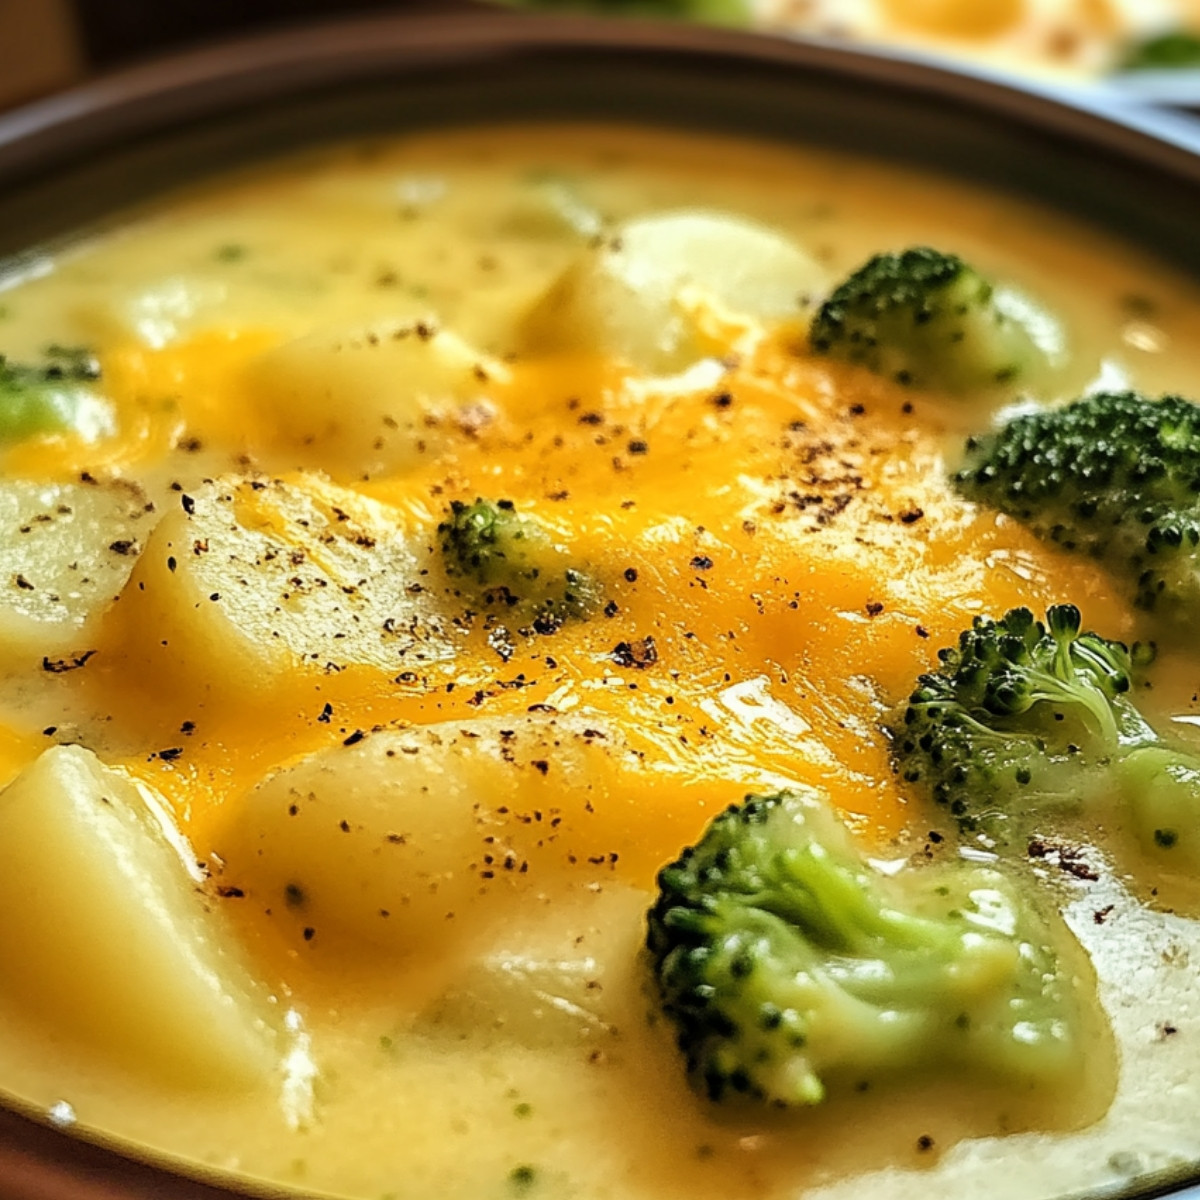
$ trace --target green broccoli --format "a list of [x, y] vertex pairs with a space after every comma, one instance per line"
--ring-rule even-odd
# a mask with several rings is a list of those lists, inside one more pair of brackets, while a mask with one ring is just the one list
[[782, 1107], [818, 1104], [830, 1090], [860, 1089], [873, 1080], [904, 1072], [966, 1068], [1025, 1084], [1059, 1082], [1079, 1067], [1079, 999], [1073, 972], [1060, 967], [1048, 926], [1020, 899], [1008, 879], [994, 870], [962, 864], [910, 868], [886, 875], [866, 864], [844, 827], [822, 804], [796, 791], [747, 798], [714, 819], [698, 843], [659, 873], [660, 894], [649, 914], [647, 944], [659, 994], [693, 1078], [717, 1101], [739, 1095]]
[[519, 515], [511, 500], [489, 501], [478, 497], [474, 503], [452, 502], [447, 519], [437, 526], [443, 567], [450, 578], [464, 581], [472, 600], [491, 612], [508, 613], [540, 633], [552, 632], [567, 620], [588, 617], [602, 601], [601, 589], [590, 573], [580, 567], [567, 549], [555, 543], [545, 528], [532, 517]]
[[969, 498], [1018, 518], [1039, 536], [1063, 548], [1107, 564], [1123, 582], [1137, 606], [1170, 619], [1195, 619], [1200, 607], [1200, 406], [1174, 395], [1154, 402], [1132, 392], [1094, 394], [1070, 405], [1017, 417], [997, 432], [968, 440], [964, 466], [952, 477], [957, 488]]
[[1042, 337], [1035, 337], [1033, 311], [1027, 302], [1010, 292], [1000, 290], [956, 256], [925, 247], [876, 255], [849, 277], [830, 295], [812, 321], [808, 339], [813, 351], [863, 365], [902, 384], [954, 392], [989, 390], [1023, 381], [1048, 361]]
[[1145, 850], [1167, 868], [1194, 870], [1200, 863], [1200, 756], [1158, 733], [1130, 698], [1134, 672], [1152, 657], [1149, 646], [1132, 648], [1081, 629], [1081, 612], [1071, 604], [1050, 607], [1043, 625], [1025, 608], [1012, 610], [999, 620], [980, 616], [961, 634], [957, 648], [941, 650], [939, 670], [922, 676], [892, 730], [897, 765], [902, 779], [949, 808], [963, 832], [983, 834], [991, 842], [1010, 839], [1022, 820], [1056, 809], [1087, 807], [1111, 798], [1119, 802]]
[[1170, 70], [1200, 68], [1200, 35], [1181, 28], [1156, 34], [1142, 41], [1131, 44], [1117, 67], [1117, 71]]
[[93, 355], [85, 349], [52, 346], [46, 351], [44, 363], [37, 366], [14, 364], [0, 354], [0, 443], [20, 440], [37, 434], [63, 432], [94, 421], [103, 408], [94, 386], [101, 374], [99, 364]]

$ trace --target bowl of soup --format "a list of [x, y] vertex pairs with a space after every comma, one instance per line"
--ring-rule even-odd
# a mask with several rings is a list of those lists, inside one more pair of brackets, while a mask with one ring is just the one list
[[[502, 17], [357, 21], [219, 48], [101, 81], [0, 121], [0, 645], [1, 1082], [4, 1174], [19, 1195], [678, 1198], [1141, 1195], [1182, 1186], [1196, 1173], [1198, 896], [1189, 866], [1197, 670], [1188, 639], [1191, 383], [1199, 374], [1200, 261], [1192, 229], [1200, 138], [1168, 118], [1126, 116], [884, 57], [702, 30]], [[1051, 478], [1066, 515], [1051, 522], [1027, 497]]]

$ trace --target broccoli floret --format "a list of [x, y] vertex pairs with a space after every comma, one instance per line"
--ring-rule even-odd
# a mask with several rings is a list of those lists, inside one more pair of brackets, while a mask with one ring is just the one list
[[46, 351], [44, 364], [36, 366], [12, 363], [0, 354], [0, 442], [17, 441], [37, 434], [60, 432], [75, 428], [98, 416], [103, 407], [93, 387], [101, 374], [98, 361], [88, 350], [53, 346]]
[[964, 465], [952, 478], [966, 497], [1012, 515], [1054, 545], [1104, 562], [1125, 585], [1137, 606], [1171, 619], [1195, 618], [1200, 608], [1200, 406], [1174, 395], [1153, 402], [1133, 392], [1095, 394], [1064, 407], [1019, 416], [997, 432], [968, 440]]
[[1163, 32], [1129, 46], [1124, 57], [1117, 67], [1117, 71], [1172, 70], [1200, 67], [1200, 36], [1188, 30], [1179, 29]]
[[971, 1069], [1025, 1083], [1061, 1079], [1078, 1063], [1078, 1004], [1072, 972], [1060, 969], [1048, 928], [1020, 899], [1006, 878], [993, 870], [962, 864], [907, 869], [887, 876], [867, 864], [844, 828], [820, 803], [796, 791], [750, 797], [714, 819], [698, 843], [659, 873], [660, 896], [649, 914], [647, 945], [664, 1012], [674, 1024], [689, 1071], [713, 1101], [741, 1096], [783, 1107], [818, 1104], [830, 1089], [850, 1089], [892, 1074], [943, 1068]]
[[556, 544], [544, 527], [533, 518], [520, 515], [510, 500], [488, 501], [478, 497], [474, 503], [452, 502], [447, 519], [437, 527], [444, 570], [450, 578], [464, 581], [473, 601], [488, 610], [511, 614], [518, 620], [530, 623], [536, 632], [551, 632], [565, 621], [589, 616], [603, 599], [597, 580], [577, 563], [566, 547]]
[[1057, 808], [1086, 806], [1114, 796], [1123, 806], [1145, 849], [1167, 867], [1192, 869], [1200, 863], [1200, 757], [1158, 733], [1130, 698], [1134, 672], [1152, 656], [1148, 646], [1133, 647], [1081, 630], [1081, 613], [1071, 604], [1050, 607], [1044, 625], [1027, 609], [1014, 609], [998, 620], [978, 616], [954, 648], [940, 651], [940, 670], [922, 676], [892, 731], [898, 769], [903, 780], [949, 808], [964, 833], [979, 833], [992, 842], [1005, 840], [1021, 821]]
[[1036, 367], [1044, 365], [1047, 357], [1030, 330], [1028, 305], [1008, 293], [998, 292], [994, 285], [955, 255], [920, 246], [897, 253], [877, 254], [837, 288], [814, 317], [808, 337], [814, 351], [862, 365], [902, 384], [954, 392], [989, 390], [1024, 380]]

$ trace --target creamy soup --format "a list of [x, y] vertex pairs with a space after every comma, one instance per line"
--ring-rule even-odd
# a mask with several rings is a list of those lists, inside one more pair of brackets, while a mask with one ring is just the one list
[[[1018, 522], [960, 498], [947, 480], [964, 438], [1025, 394], [948, 399], [812, 352], [804, 330], [831, 287], [877, 251], [932, 244], [1034, 299], [1061, 368], [1036, 401], [1051, 404], [1098, 386], [1184, 392], [1200, 375], [1200, 289], [1158, 261], [1082, 224], [1014, 199], [829, 153], [608, 127], [473, 129], [328, 149], [176, 195], [71, 246], [25, 259], [0, 292], [6, 433], [1, 484], [0, 894], [11, 919], [0, 933], [0, 1089], [58, 1125], [249, 1179], [374, 1200], [449, 1197], [1049, 1197], [1104, 1187], [1200, 1159], [1197, 891], [1077, 814], [1044, 818], [1033, 841], [989, 852], [897, 779], [887, 724], [916, 682], [977, 615], [1072, 601], [1104, 636], [1130, 642], [1155, 634], [1102, 566], [1043, 543]], [[1048, 1083], [921, 1065], [788, 1111], [707, 1099], [689, 1081], [643, 954], [656, 877], [731, 802], [794, 788], [841, 821], [880, 874], [968, 858], [1000, 872], [1043, 915], [1077, 1003], [1074, 1066]], [[446, 566], [447, 527], [480, 497], [536, 523], [535, 547], [586, 583], [532, 612], [479, 596]], [[1198, 668], [1179, 638], [1162, 640], [1142, 708], [1183, 737], [1200, 719]]]

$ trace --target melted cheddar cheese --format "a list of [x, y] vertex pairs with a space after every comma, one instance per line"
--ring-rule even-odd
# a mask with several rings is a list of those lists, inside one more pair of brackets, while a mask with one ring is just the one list
[[[16, 1104], [191, 1168], [356, 1197], [670, 1197], [1052, 1196], [1120, 1182], [1199, 1157], [1193, 921], [1156, 910], [1095, 843], [1086, 880], [1034, 864], [1081, 946], [1074, 969], [1101, 997], [1085, 1075], [1070, 1096], [1020, 1095], [969, 1079], [922, 1079], [799, 1115], [719, 1114], [689, 1089], [668, 1034], [652, 1021], [640, 949], [656, 871], [747, 790], [803, 785], [830, 803], [879, 862], [924, 854], [945, 822], [898, 787], [881, 722], [975, 615], [1073, 600], [1105, 635], [1132, 640], [1142, 629], [1099, 566], [1060, 555], [1010, 520], [966, 503], [945, 482], [961, 434], [992, 417], [809, 355], [802, 334], [815, 297], [795, 288], [794, 310], [756, 318], [698, 287], [671, 297], [694, 348], [663, 369], [573, 330], [539, 341], [535, 314], [589, 313], [590, 291], [560, 282], [621, 223], [679, 209], [736, 214], [801, 249], [818, 292], [877, 250], [925, 242], [946, 247], [1034, 293], [1066, 326], [1080, 378], [1179, 391], [1199, 369], [1200, 290], [1135, 249], [1019, 201], [834, 155], [618, 128], [468, 130], [327, 150], [176, 196], [43, 259], [0, 293], [0, 351], [31, 360], [52, 343], [92, 348], [116, 433], [33, 437], [4, 449], [0, 549], [9, 612], [0, 623], [0, 777], [14, 785], [0, 803], [0, 894], [75, 948], [64, 963], [49, 936], [0, 936], [0, 1087]], [[604, 608], [543, 634], [470, 615], [437, 564], [437, 528], [452, 501], [501, 496], [541, 520], [602, 583]], [[105, 825], [76, 803], [89, 786], [128, 799], [175, 849], [174, 878], [129, 898], [169, 853], [137, 859], [140, 834]], [[62, 794], [64, 877], [35, 880], [17, 864], [51, 855], [16, 817]], [[1166, 653], [1155, 702], [1182, 721], [1196, 708], [1194, 668]], [[115, 847], [108, 887], [90, 852], [100, 836]], [[143, 1051], [180, 1013], [174, 1053]], [[662, 332], [641, 318], [635, 334], [658, 355]]]

